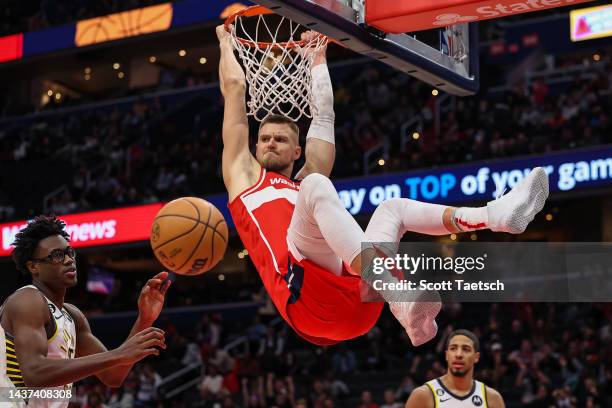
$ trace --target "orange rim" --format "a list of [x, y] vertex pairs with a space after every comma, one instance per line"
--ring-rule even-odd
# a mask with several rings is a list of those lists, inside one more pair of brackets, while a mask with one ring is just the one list
[[[260, 5], [254, 5], [241, 10], [228, 17], [225, 21], [224, 25], [227, 32], [231, 33], [230, 26], [235, 23], [236, 19], [243, 17], [251, 17], [269, 14], [274, 14], [272, 11], [265, 7]], [[307, 42], [303, 40], [297, 41], [292, 41], [277, 43], [273, 44], [269, 42], [257, 42], [249, 40], [236, 36], [236, 40], [243, 44], [253, 48], [257, 48], [264, 49], [272, 47], [273, 48], [281, 48], [290, 49], [299, 46], [304, 46]], [[320, 38], [328, 39], [325, 35], [319, 34]]]

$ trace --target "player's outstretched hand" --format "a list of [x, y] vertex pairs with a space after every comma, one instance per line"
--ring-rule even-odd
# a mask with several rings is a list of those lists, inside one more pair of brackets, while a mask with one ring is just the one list
[[150, 327], [143, 330], [125, 341], [121, 346], [114, 350], [117, 354], [121, 365], [134, 364], [137, 362], [150, 355], [159, 355], [159, 348], [166, 349], [165, 338], [165, 334], [163, 330], [154, 327]]
[[139, 317], [145, 325], [152, 325], [153, 323], [158, 317], [163, 307], [166, 293], [172, 282], [168, 278], [168, 272], [164, 271], [159, 273], [147, 281], [142, 290], [138, 300]]
[[[232, 46], [231, 37], [229, 32], [228, 32], [223, 24], [216, 26], [216, 33], [221, 46], [222, 45], [226, 44]], [[230, 30], [232, 26], [230, 24]]]
[[315, 53], [313, 64], [313, 66], [326, 62], [326, 56], [327, 44], [323, 45], [322, 47], [317, 50], [315, 46], [316, 46], [319, 37], [321, 37], [321, 34], [312, 30], [301, 33], [301, 40], [305, 42], [305, 46], [301, 50], [304, 54]]

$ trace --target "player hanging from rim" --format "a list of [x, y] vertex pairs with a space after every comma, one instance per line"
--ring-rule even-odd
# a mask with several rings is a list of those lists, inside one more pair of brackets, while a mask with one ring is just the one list
[[447, 373], [443, 376], [430, 381], [414, 390], [406, 403], [406, 408], [432, 408], [436, 407], [449, 408], [504, 408], [505, 404], [500, 393], [478, 381], [474, 380], [474, 365], [480, 360], [480, 349], [479, 340], [473, 332], [466, 330], [456, 330], [450, 333], [446, 341], [445, 359], [448, 365]]
[[[327, 65], [325, 48], [315, 52], [312, 68], [312, 98], [316, 107], [306, 139], [304, 167], [291, 179], [294, 163], [303, 152], [299, 144], [299, 129], [293, 121], [282, 116], [270, 116], [263, 120], [259, 128], [255, 157], [250, 152], [245, 96], [246, 84], [245, 74], [235, 56], [231, 36], [222, 25], [217, 30], [221, 51], [220, 68], [220, 84], [225, 103], [222, 135], [224, 147], [222, 155], [223, 179], [229, 195], [229, 209], [239, 234], [268, 292], [280, 314], [299, 335], [316, 344], [332, 344], [359, 336], [369, 331], [376, 322], [384, 304], [380, 302], [362, 302], [360, 277], [367, 282], [373, 281], [370, 264], [377, 252], [371, 244], [362, 250], [362, 243], [379, 242], [397, 243], [407, 230], [436, 236], [486, 228], [519, 234], [542, 208], [548, 195], [548, 179], [543, 169], [536, 168], [508, 194], [482, 208], [454, 208], [401, 198], [386, 201], [379, 205], [364, 232], [345, 208], [329, 178], [335, 158], [333, 92]], [[419, 345], [433, 338], [438, 330], [434, 319], [441, 307], [438, 301], [418, 302], [399, 301], [383, 291], [381, 296], [390, 303], [391, 311], [406, 330], [413, 344]], [[308, 31], [302, 34], [302, 40], [311, 41], [318, 34]]]
[[[147, 356], [160, 354], [158, 348], [165, 349], [164, 332], [151, 326], [162, 310], [166, 292], [170, 285], [167, 272], [161, 272], [147, 282], [141, 291], [138, 301], [138, 317], [126, 341], [116, 349], [109, 351], [92, 333], [87, 319], [77, 307], [65, 302], [66, 290], [77, 285], [76, 254], [68, 242], [69, 236], [65, 229], [65, 223], [54, 217], [38, 216], [16, 235], [12, 257], [19, 271], [32, 275], [32, 284], [21, 288], [8, 297], [0, 309], [0, 367], [0, 387], [43, 387], [48, 389], [69, 390], [73, 382], [95, 374], [106, 386], [119, 387], [134, 364]], [[68, 400], [57, 401], [40, 399], [28, 401], [28, 407], [60, 408], [68, 406]]]

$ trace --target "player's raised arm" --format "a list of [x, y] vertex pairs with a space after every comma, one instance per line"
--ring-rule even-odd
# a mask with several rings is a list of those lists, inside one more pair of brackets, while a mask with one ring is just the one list
[[224, 115], [222, 132], [223, 144], [222, 168], [224, 181], [231, 197], [232, 178], [244, 177], [243, 170], [254, 168], [255, 160], [250, 153], [248, 143], [248, 125], [245, 96], [246, 90], [246, 83], [245, 74], [235, 56], [230, 34], [226, 31], [224, 26], [220, 25], [215, 29], [219, 40], [221, 56], [219, 65], [220, 85], [224, 100]]
[[[332, 170], [335, 158], [335, 130], [334, 126], [335, 116], [333, 108], [334, 99], [332, 86], [326, 60], [326, 47], [322, 47], [315, 55], [312, 67], [312, 95], [315, 108], [313, 112], [313, 118], [307, 134], [305, 150], [305, 165], [296, 175], [296, 179], [302, 179], [311, 173], [319, 173], [329, 177]], [[311, 41], [318, 33], [310, 31], [302, 34], [302, 40]]]

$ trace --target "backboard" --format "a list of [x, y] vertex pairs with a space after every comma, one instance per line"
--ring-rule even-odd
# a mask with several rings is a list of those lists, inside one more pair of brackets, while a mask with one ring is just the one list
[[448, 29], [441, 35], [440, 48], [435, 48], [418, 40], [413, 35], [385, 33], [367, 25], [365, 21], [365, 0], [254, 0], [255, 2], [268, 8], [274, 12], [300, 24], [322, 33], [338, 41], [353, 51], [380, 61], [446, 92], [461, 96], [471, 95], [477, 92], [479, 87], [478, 36], [477, 23], [458, 24]]

